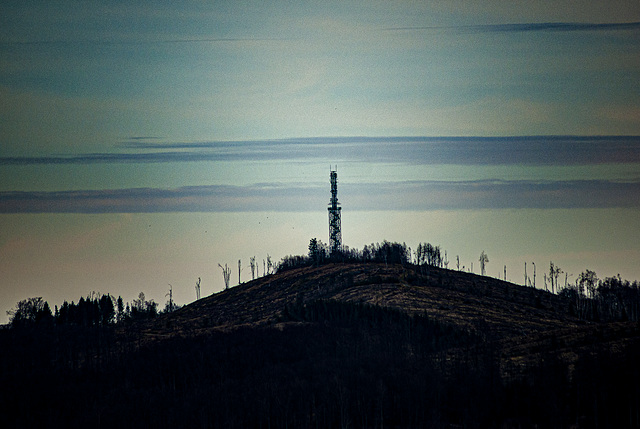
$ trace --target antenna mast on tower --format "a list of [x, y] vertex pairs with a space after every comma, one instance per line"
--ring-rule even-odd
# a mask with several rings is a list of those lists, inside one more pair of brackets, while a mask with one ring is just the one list
[[329, 217], [329, 249], [331, 254], [337, 254], [340, 252], [342, 244], [341, 233], [341, 207], [339, 206], [337, 194], [337, 165], [335, 170], [330, 166], [331, 197], [328, 209]]

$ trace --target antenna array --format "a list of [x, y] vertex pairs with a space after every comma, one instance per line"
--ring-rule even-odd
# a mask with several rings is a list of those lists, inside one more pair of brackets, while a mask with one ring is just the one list
[[328, 209], [329, 217], [329, 249], [331, 254], [337, 254], [340, 252], [342, 244], [341, 229], [341, 207], [339, 206], [337, 194], [337, 165], [335, 170], [330, 167], [331, 197]]

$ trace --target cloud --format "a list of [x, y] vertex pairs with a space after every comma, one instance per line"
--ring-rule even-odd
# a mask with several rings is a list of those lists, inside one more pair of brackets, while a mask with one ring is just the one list
[[[234, 186], [194, 186], [171, 189], [151, 188], [137, 188], [106, 190], [63, 191], [45, 192], [0, 192], [0, 213], [143, 213], [166, 212], [211, 212], [272, 210], [279, 211], [298, 211], [299, 201], [310, 198], [314, 189], [292, 187], [284, 188], [276, 186], [259, 184], [248, 187]], [[315, 193], [320, 196], [320, 192]]]
[[8, 157], [0, 158], [0, 165], [45, 165], [68, 164], [107, 164], [148, 163], [183, 162], [206, 161], [212, 161], [219, 160], [220, 156], [214, 153], [205, 154], [190, 152], [162, 152], [158, 153], [94, 153], [78, 155], [43, 156], [39, 157]]
[[195, 142], [161, 142], [148, 139], [131, 139], [123, 143], [124, 148], [137, 151], [130, 153], [102, 153], [33, 157], [0, 157], [0, 165], [85, 164], [114, 163], [162, 163], [175, 162], [291, 160], [328, 159], [338, 162], [349, 161], [386, 162], [429, 165], [446, 164], [471, 165], [583, 165], [613, 163], [640, 163], [640, 136], [516, 136], [512, 137], [327, 137], [269, 140]]
[[[370, 210], [375, 208], [390, 210], [439, 210], [473, 209], [576, 208], [587, 208], [640, 207], [640, 182], [617, 182], [601, 180], [551, 181], [523, 181], [479, 180], [477, 181], [421, 181], [376, 185], [356, 185], [357, 190], [346, 189], [342, 191], [344, 201], [352, 200], [355, 207]], [[371, 204], [371, 195], [375, 195], [375, 204]]]
[[291, 39], [271, 38], [189, 38], [167, 39], [160, 38], [147, 40], [139, 39], [114, 39], [110, 40], [94, 39], [74, 39], [44, 40], [26, 40], [0, 41], [0, 45], [11, 46], [26, 46], [24, 47], [39, 45], [49, 46], [54, 45], [103, 45], [107, 46], [112, 45], [153, 45], [176, 44], [213, 43], [259, 42], [273, 42], [290, 40]]
[[574, 32], [597, 31], [627, 31], [640, 30], [640, 22], [608, 23], [590, 23], [568, 22], [544, 22], [540, 23], [491, 24], [481, 25], [445, 26], [402, 27], [385, 28], [388, 31], [425, 31], [438, 30], [451, 31], [463, 33], [504, 33], [527, 32]]
[[[543, 182], [529, 181], [504, 181], [482, 180], [478, 181], [422, 181], [352, 184], [342, 184], [340, 191], [340, 200], [345, 210], [403, 210], [541, 208], [584, 208], [629, 207], [640, 208], [640, 182], [618, 182], [602, 180], [554, 181]], [[45, 192], [0, 192], [0, 213], [140, 213], [173, 212], [323, 211], [328, 201], [328, 192], [324, 186], [299, 185], [256, 184], [249, 186], [194, 186], [171, 189], [151, 188]]]

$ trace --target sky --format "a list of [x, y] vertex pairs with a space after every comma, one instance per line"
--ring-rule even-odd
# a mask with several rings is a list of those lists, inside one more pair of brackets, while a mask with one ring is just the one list
[[204, 297], [225, 287], [219, 264], [232, 266], [231, 285], [238, 283], [237, 260], [242, 261], [241, 281], [250, 280], [249, 257], [261, 260], [305, 253], [312, 236], [328, 242], [329, 170], [337, 165], [344, 245], [354, 248], [385, 240], [403, 242], [414, 249], [423, 241], [446, 249], [450, 265], [479, 272], [479, 254], [488, 254], [487, 274], [512, 281], [523, 284], [525, 263], [536, 266], [538, 288], [551, 261], [565, 271], [569, 283], [588, 268], [602, 277], [618, 275], [640, 281], [640, 3], [636, 0], [590, 1], [362, 1], [79, 2], [63, 1], [4, 1], [0, 3], [0, 323], [8, 322], [7, 312], [20, 300], [41, 295], [53, 307], [98, 291], [133, 300], [140, 292], [164, 306], [170, 287], [178, 304], [193, 302], [198, 277]]

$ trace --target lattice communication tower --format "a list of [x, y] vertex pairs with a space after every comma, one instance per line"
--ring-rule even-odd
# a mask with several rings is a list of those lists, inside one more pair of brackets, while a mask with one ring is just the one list
[[341, 231], [341, 207], [339, 206], [337, 194], [337, 166], [336, 169], [330, 168], [331, 193], [331, 197], [328, 209], [329, 217], [329, 248], [331, 254], [337, 254], [340, 252], [342, 244]]

